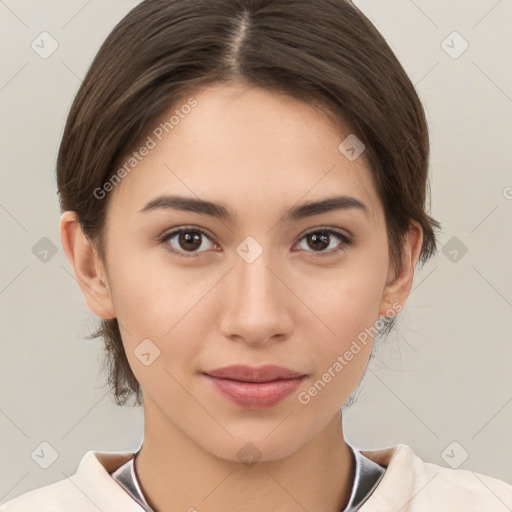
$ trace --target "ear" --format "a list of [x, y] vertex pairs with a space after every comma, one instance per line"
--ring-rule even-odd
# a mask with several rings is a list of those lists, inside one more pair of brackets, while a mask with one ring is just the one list
[[84, 234], [74, 211], [66, 211], [60, 217], [60, 232], [62, 245], [67, 257], [74, 269], [75, 276], [90, 310], [99, 317], [106, 319], [115, 318], [115, 314], [110, 290], [105, 269], [94, 247]]
[[402, 308], [409, 294], [413, 282], [415, 266], [419, 255], [423, 239], [423, 232], [418, 222], [412, 220], [405, 240], [401, 258], [401, 268], [396, 275], [391, 263], [388, 274], [388, 280], [385, 287], [379, 313], [380, 316], [386, 316], [390, 309], [397, 312], [397, 302]]

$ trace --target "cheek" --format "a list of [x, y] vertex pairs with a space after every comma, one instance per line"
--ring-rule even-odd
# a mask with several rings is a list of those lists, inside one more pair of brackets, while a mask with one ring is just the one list
[[363, 374], [369, 359], [373, 342], [387, 269], [387, 259], [376, 256], [379, 252], [369, 252], [347, 261], [345, 265], [327, 272], [315, 272], [302, 281], [300, 296], [317, 315], [314, 322], [310, 324], [308, 337], [315, 340], [313, 356], [316, 360], [317, 377], [331, 389], [334, 395], [347, 398]]
[[338, 268], [329, 270], [323, 269], [312, 272], [294, 282], [302, 282], [300, 296], [304, 298], [304, 302], [323, 320], [325, 326], [323, 330], [326, 334], [323, 339], [329, 339], [329, 334], [341, 343], [354, 337], [367, 327], [374, 324], [378, 317], [386, 274], [386, 269], [382, 259], [361, 256], [351, 258]]
[[140, 363], [138, 358], [144, 346], [153, 358], [153, 353], [159, 354], [151, 366], [153, 370], [161, 366], [172, 370], [176, 366], [187, 363], [199, 350], [206, 335], [201, 329], [208, 330], [203, 316], [207, 313], [202, 300], [214, 283], [211, 275], [204, 274], [169, 263], [169, 258], [164, 249], [155, 247], [150, 250], [131, 250], [119, 244], [116, 251], [112, 251], [112, 261], [117, 262], [109, 273], [113, 284], [113, 299], [115, 312], [121, 326], [121, 332], [127, 356], [136, 376], [141, 378], [141, 382], [152, 376], [143, 368], [136, 370]]
[[116, 245], [113, 239], [111, 255], [111, 269], [110, 273], [113, 284], [113, 301], [118, 318], [126, 323], [128, 330], [136, 330], [150, 325], [152, 334], [162, 336], [177, 320], [176, 316], [184, 313], [186, 304], [191, 301], [200, 293], [199, 286], [194, 287], [188, 273], [171, 262], [163, 247], [154, 247], [148, 248], [140, 247], [140, 241], [130, 244], [126, 239], [124, 245], [120, 240]]
[[298, 397], [299, 403], [305, 405], [316, 414], [326, 418], [335, 413], [346, 401], [362, 377], [369, 361], [375, 333], [373, 327], [378, 316], [378, 289], [372, 279], [362, 279], [353, 274], [349, 277], [332, 283], [321, 293], [315, 288], [311, 288], [310, 298], [316, 297], [314, 310], [319, 312], [322, 321], [328, 328], [316, 321], [310, 323], [308, 339], [315, 341], [306, 348], [310, 358], [316, 371]]

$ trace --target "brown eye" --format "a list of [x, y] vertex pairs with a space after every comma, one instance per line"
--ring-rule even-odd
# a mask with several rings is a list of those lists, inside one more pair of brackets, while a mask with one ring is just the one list
[[331, 236], [323, 232], [313, 233], [307, 235], [307, 241], [308, 245], [314, 249], [315, 251], [319, 250], [323, 250], [329, 246], [330, 237]]
[[[194, 257], [199, 256], [202, 251], [197, 250], [201, 248], [207, 250], [213, 246], [213, 243], [208, 234], [203, 230], [196, 228], [180, 228], [182, 229], [172, 231], [161, 238], [161, 242], [165, 244], [170, 251], [180, 256], [189, 257], [187, 256]], [[205, 242], [205, 238], [209, 241], [210, 246]]]
[[180, 247], [186, 250], [194, 250], [198, 249], [201, 245], [202, 241], [201, 239], [202, 235], [197, 232], [192, 232], [183, 232], [178, 235], [178, 243]]
[[[330, 229], [320, 229], [318, 230], [309, 232], [302, 237], [300, 241], [305, 240], [306, 244], [301, 247], [308, 252], [319, 253], [318, 256], [328, 256], [338, 252], [338, 251], [343, 250], [351, 243], [351, 239], [344, 234], [336, 230]], [[330, 248], [333, 250], [326, 251]]]

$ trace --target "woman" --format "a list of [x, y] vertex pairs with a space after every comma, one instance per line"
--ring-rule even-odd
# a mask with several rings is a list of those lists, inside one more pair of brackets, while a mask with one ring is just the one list
[[20, 495], [3, 506], [2, 511], [42, 510], [162, 511], [167, 510], [348, 512], [505, 510], [512, 505], [512, 487], [502, 481], [468, 471], [447, 469], [422, 461], [406, 444], [375, 450], [358, 450], [344, 439], [341, 412], [365, 372], [376, 334], [389, 333], [410, 292], [415, 267], [435, 254], [437, 221], [426, 213], [429, 143], [425, 113], [411, 82], [381, 35], [352, 3], [335, 0], [146, 0], [133, 9], [112, 31], [95, 58], [70, 110], [57, 161], [62, 243], [90, 309], [103, 320], [97, 335], [104, 337], [112, 387], [118, 404], [123, 405], [132, 394], [144, 408], [145, 428], [142, 446], [136, 453], [88, 451], [73, 477]]

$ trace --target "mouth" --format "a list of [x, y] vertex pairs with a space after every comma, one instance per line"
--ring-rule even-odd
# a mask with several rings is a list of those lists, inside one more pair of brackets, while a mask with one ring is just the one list
[[281, 366], [273, 365], [265, 365], [261, 367], [253, 367], [245, 365], [232, 365], [225, 367], [216, 369], [205, 372], [205, 374], [214, 377], [239, 381], [244, 382], [251, 382], [255, 383], [262, 382], [270, 382], [278, 380], [293, 379], [306, 376], [305, 374]]
[[241, 365], [235, 365], [202, 373], [210, 381], [218, 392], [231, 402], [245, 408], [254, 409], [262, 409], [274, 406], [298, 388], [307, 375], [286, 368], [273, 365], [268, 365], [258, 368]]

